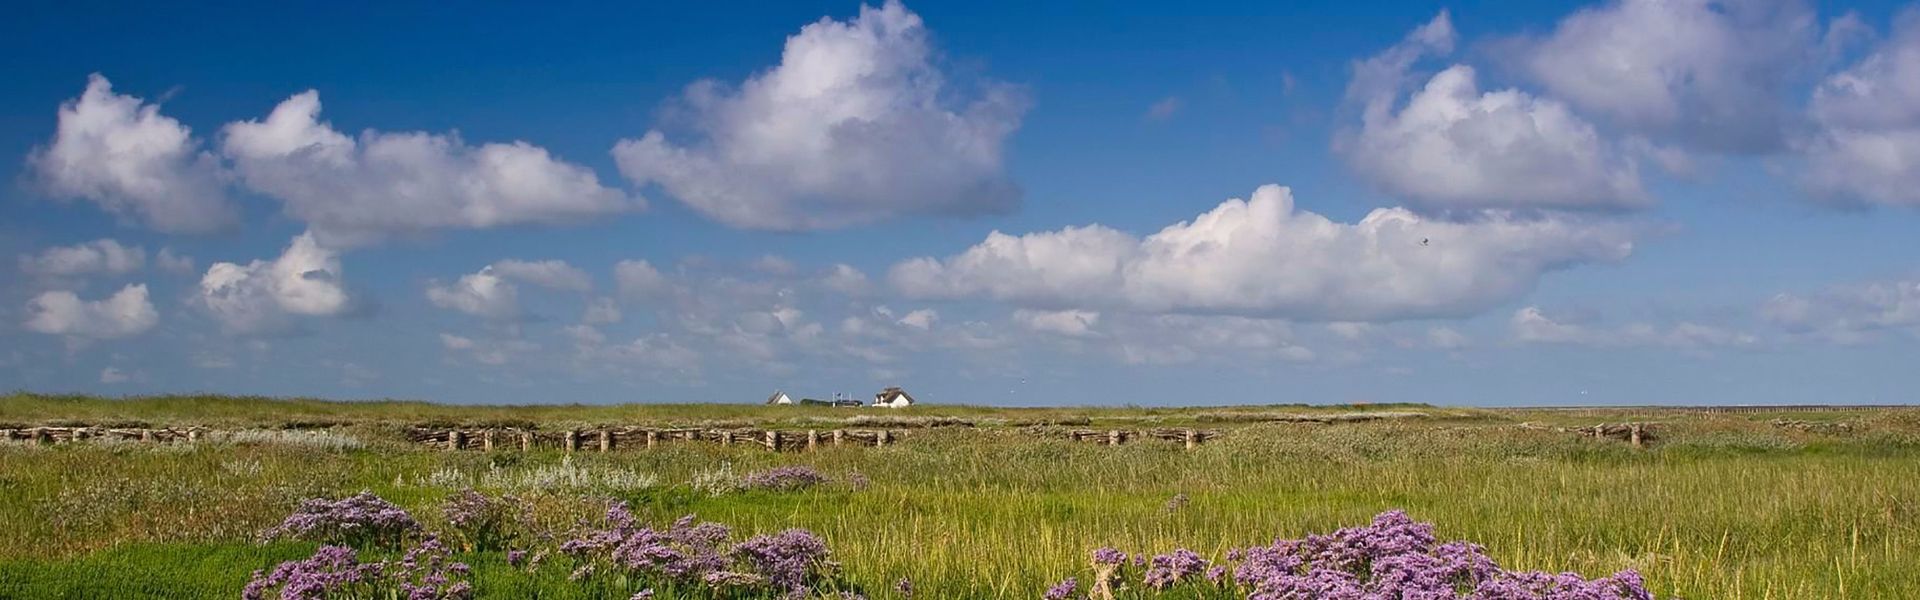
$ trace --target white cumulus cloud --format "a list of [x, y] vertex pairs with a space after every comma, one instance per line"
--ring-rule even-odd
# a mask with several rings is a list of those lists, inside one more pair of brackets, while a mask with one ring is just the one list
[[1910, 10], [1897, 19], [1892, 35], [1857, 63], [1823, 81], [1814, 91], [1810, 111], [1819, 131], [1801, 148], [1806, 160], [1803, 178], [1816, 191], [1847, 200], [1891, 206], [1920, 207], [1920, 10]]
[[1018, 309], [1013, 316], [1015, 321], [1030, 330], [1074, 337], [1092, 335], [1094, 326], [1099, 322], [1100, 313], [1095, 311], [1076, 310], [1047, 311], [1024, 309]]
[[1452, 29], [1444, 13], [1393, 48], [1357, 65], [1349, 99], [1364, 106], [1359, 131], [1344, 131], [1336, 147], [1359, 173], [1387, 192], [1427, 208], [1630, 208], [1648, 203], [1634, 161], [1563, 104], [1514, 89], [1480, 92], [1472, 66], [1453, 65], [1434, 76], [1401, 104], [1402, 86], [1415, 59], [1425, 54], [1441, 54], [1452, 46]]
[[1862, 342], [1879, 332], [1904, 330], [1920, 331], [1920, 281], [1903, 280], [1868, 282], [1836, 287], [1813, 294], [1778, 294], [1762, 305], [1759, 313], [1763, 319], [1793, 334], [1807, 335], [1843, 343]]
[[618, 143], [613, 152], [622, 174], [639, 185], [656, 184], [702, 214], [733, 227], [776, 230], [805, 230], [850, 226], [905, 215], [957, 215], [1004, 212], [1017, 205], [1019, 192], [1003, 171], [1004, 142], [1017, 128], [1028, 103], [1021, 92], [1000, 83], [980, 82], [978, 95], [961, 103], [956, 98], [967, 93], [950, 84], [935, 63], [928, 32], [920, 17], [893, 0], [880, 7], [863, 6], [857, 18], [844, 22], [822, 18], [788, 39], [779, 66], [753, 76], [736, 88], [707, 80], [689, 87], [680, 109], [698, 135], [691, 144], [674, 143], [659, 129]]
[[496, 273], [491, 265], [475, 273], [461, 276], [458, 280], [448, 283], [437, 282], [430, 283], [426, 291], [427, 298], [435, 306], [489, 319], [508, 320], [524, 316], [519, 303], [517, 288]]
[[495, 273], [502, 277], [551, 289], [584, 293], [592, 290], [592, 278], [584, 271], [561, 260], [528, 261], [508, 259], [495, 262], [491, 266]]
[[318, 241], [332, 245], [366, 244], [386, 237], [443, 229], [476, 229], [518, 224], [575, 222], [594, 216], [644, 208], [643, 201], [602, 185], [591, 169], [556, 159], [543, 148], [522, 142], [469, 145], [455, 134], [396, 133], [367, 130], [355, 139], [318, 120], [321, 104], [317, 92], [307, 91], [284, 100], [263, 120], [228, 123], [221, 151], [232, 159], [244, 185], [282, 201], [288, 214], [307, 223]]
[[23, 325], [29, 330], [46, 334], [95, 339], [121, 338], [139, 334], [151, 329], [159, 322], [158, 314], [150, 300], [147, 288], [144, 284], [134, 284], [125, 287], [106, 299], [94, 301], [83, 300], [71, 291], [55, 291], [45, 292], [32, 299], [27, 306], [27, 317]]
[[342, 267], [336, 251], [321, 245], [311, 233], [303, 233], [293, 239], [282, 255], [271, 261], [255, 260], [245, 265], [225, 262], [214, 263], [201, 279], [197, 302], [230, 333], [245, 334], [281, 332], [293, 327], [292, 317], [342, 315], [352, 308], [352, 300], [342, 281]]
[[53, 197], [84, 199], [117, 216], [166, 233], [205, 233], [236, 224], [239, 213], [226, 195], [223, 171], [217, 159], [203, 151], [189, 128], [136, 97], [116, 94], [106, 77], [94, 73], [82, 95], [60, 106], [56, 134], [48, 145], [35, 148], [27, 159], [33, 175]]
[[1344, 224], [1295, 208], [1290, 189], [1272, 184], [1257, 189], [1250, 200], [1231, 199], [1190, 221], [1175, 224], [1143, 239], [1098, 225], [1015, 236], [994, 232], [982, 243], [947, 259], [917, 258], [894, 265], [889, 279], [901, 292], [922, 298], [987, 297], [1041, 309], [1117, 309], [1162, 313], [1222, 314], [1324, 321], [1372, 321], [1469, 316], [1526, 294], [1544, 273], [1584, 263], [1618, 261], [1632, 252], [1634, 228], [1617, 222], [1558, 216], [1524, 218], [1495, 212], [1467, 221], [1432, 220], [1403, 209], [1376, 209], [1356, 224]]
[[1615, 0], [1568, 15], [1547, 37], [1522, 40], [1509, 50], [1525, 72], [1557, 98], [1649, 137], [1714, 152], [1759, 153], [1780, 149], [1792, 115], [1781, 98], [1825, 56], [1821, 27], [1813, 10], [1800, 0]]
[[24, 255], [19, 257], [19, 266], [22, 271], [39, 275], [54, 276], [82, 276], [100, 274], [126, 274], [143, 268], [146, 261], [146, 251], [138, 246], [125, 246], [112, 239], [101, 239], [70, 246], [49, 247], [36, 255]]

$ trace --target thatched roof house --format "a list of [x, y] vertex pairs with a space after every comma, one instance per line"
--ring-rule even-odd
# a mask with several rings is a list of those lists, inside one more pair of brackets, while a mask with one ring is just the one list
[[888, 387], [875, 396], [874, 407], [898, 408], [912, 405], [915, 401], [912, 396], [899, 387]]

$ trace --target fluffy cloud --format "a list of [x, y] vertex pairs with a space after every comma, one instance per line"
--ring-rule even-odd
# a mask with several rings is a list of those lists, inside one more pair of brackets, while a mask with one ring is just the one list
[[588, 325], [601, 325], [617, 323], [623, 319], [623, 315], [614, 299], [605, 297], [590, 300], [583, 312], [581, 323]]
[[1271, 185], [1259, 188], [1249, 200], [1231, 199], [1191, 221], [1173, 225], [1143, 239], [1098, 225], [1016, 236], [994, 232], [982, 243], [948, 259], [918, 258], [895, 265], [889, 278], [901, 292], [920, 297], [988, 297], [1041, 309], [1123, 309], [1143, 312], [1206, 313], [1328, 321], [1370, 321], [1468, 316], [1525, 295], [1543, 273], [1583, 263], [1621, 260], [1631, 252], [1634, 230], [1618, 223], [1561, 217], [1521, 218], [1494, 212], [1466, 222], [1432, 220], [1402, 209], [1377, 209], [1355, 224], [1336, 223], [1314, 213], [1296, 210], [1289, 188]]
[[509, 259], [495, 262], [491, 267], [495, 273], [502, 277], [551, 289], [584, 293], [592, 290], [592, 278], [584, 271], [561, 260], [527, 261]]
[[118, 216], [167, 233], [202, 233], [225, 228], [237, 222], [238, 212], [226, 196], [222, 170], [217, 160], [203, 151], [187, 126], [159, 113], [159, 107], [135, 97], [115, 94], [108, 79], [95, 73], [81, 96], [60, 106], [56, 133], [49, 145], [37, 148], [27, 157], [32, 173], [53, 197], [85, 199]]
[[658, 130], [619, 143], [613, 152], [622, 173], [638, 185], [657, 184], [695, 210], [730, 226], [755, 229], [802, 230], [850, 226], [908, 214], [957, 215], [1002, 212], [1015, 206], [1020, 192], [1005, 176], [1001, 157], [1006, 139], [1016, 129], [1027, 104], [1022, 94], [1009, 86], [983, 81], [980, 95], [959, 107], [952, 100], [961, 92], [949, 86], [934, 63], [926, 29], [919, 16], [892, 0], [880, 7], [863, 6], [858, 17], [846, 23], [822, 18], [788, 39], [779, 65], [748, 79], [736, 89], [708, 80], [689, 87], [681, 109], [700, 138], [691, 145], [675, 144]]
[[293, 327], [292, 316], [330, 316], [344, 314], [352, 308], [352, 300], [343, 284], [341, 263], [336, 252], [319, 244], [311, 233], [303, 233], [293, 239], [282, 255], [272, 261], [255, 260], [246, 265], [224, 262], [214, 263], [201, 279], [197, 302], [230, 333], [244, 334], [281, 332]]
[[1802, 148], [1806, 159], [1804, 178], [1814, 190], [1836, 197], [1875, 204], [1920, 207], [1920, 10], [1912, 10], [1898, 18], [1892, 35], [1855, 65], [1826, 79], [1815, 89], [1809, 110], [1820, 131]]
[[145, 250], [137, 246], [125, 246], [112, 239], [102, 239], [69, 246], [51, 247], [36, 255], [19, 257], [19, 266], [22, 271], [44, 276], [83, 276], [97, 274], [126, 274], [143, 268], [146, 260]]
[[475, 273], [466, 275], [451, 283], [432, 282], [426, 290], [427, 299], [435, 306], [489, 319], [505, 320], [516, 319], [523, 316], [518, 299], [517, 288], [497, 274], [491, 265]]
[[1079, 310], [1045, 311], [1021, 309], [1014, 312], [1013, 318], [1016, 322], [1030, 330], [1073, 337], [1087, 336], [1093, 333], [1093, 328], [1099, 322], [1100, 312]]
[[1664, 347], [1686, 349], [1751, 346], [1759, 342], [1755, 335], [1685, 321], [1665, 328], [1645, 323], [1636, 323], [1617, 328], [1603, 328], [1555, 320], [1538, 308], [1529, 306], [1516, 311], [1509, 321], [1514, 340], [1522, 343], [1541, 344], [1556, 344], [1595, 347]]
[[468, 145], [456, 135], [364, 131], [356, 140], [318, 120], [321, 106], [317, 92], [309, 91], [285, 99], [263, 120], [227, 124], [222, 149], [233, 161], [246, 186], [281, 200], [287, 213], [308, 223], [317, 240], [332, 245], [367, 243], [391, 236], [441, 229], [478, 229], [517, 224], [574, 222], [593, 216], [643, 208], [643, 201], [602, 185], [590, 169], [553, 158], [545, 149], [522, 142]]
[[1428, 208], [1621, 208], [1647, 204], [1635, 163], [1564, 105], [1511, 89], [1482, 93], [1476, 85], [1474, 68], [1458, 64], [1437, 74], [1400, 107], [1401, 84], [1415, 59], [1426, 53], [1443, 53], [1452, 46], [1452, 28], [1444, 13], [1393, 48], [1356, 66], [1349, 101], [1363, 104], [1362, 124], [1357, 132], [1344, 132], [1336, 146], [1356, 170], [1386, 191]]
[[621, 296], [629, 298], [643, 298], [654, 297], [671, 292], [673, 286], [667, 278], [646, 260], [623, 260], [614, 265], [614, 277], [617, 290]]
[[1786, 90], [1824, 57], [1822, 32], [1813, 10], [1798, 0], [1617, 0], [1567, 16], [1548, 37], [1521, 41], [1509, 54], [1519, 57], [1522, 69], [1554, 95], [1582, 110], [1601, 115], [1644, 135], [1714, 152], [1757, 153], [1779, 149], [1791, 117], [1783, 100]]
[[1791, 333], [1816, 337], [1844, 343], [1863, 342], [1881, 331], [1920, 329], [1920, 281], [1881, 281], [1838, 287], [1813, 295], [1778, 294], [1762, 306], [1760, 313], [1763, 319]]
[[70, 291], [53, 291], [42, 293], [27, 304], [27, 318], [23, 324], [28, 330], [51, 335], [62, 335], [77, 338], [106, 339], [127, 337], [145, 332], [158, 324], [158, 314], [149, 299], [148, 290], [144, 284], [127, 285], [108, 299], [86, 302]]

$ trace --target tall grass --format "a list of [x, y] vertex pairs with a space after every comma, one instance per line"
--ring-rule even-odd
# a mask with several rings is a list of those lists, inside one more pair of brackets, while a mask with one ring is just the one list
[[[834, 448], [779, 455], [747, 448], [688, 443], [606, 454], [445, 452], [381, 437], [390, 409], [323, 405], [334, 417], [360, 423], [355, 443], [0, 445], [0, 569], [0, 597], [231, 597], [248, 572], [301, 553], [302, 547], [248, 545], [254, 534], [276, 523], [302, 498], [373, 490], [435, 525], [433, 506], [463, 485], [494, 486], [528, 496], [542, 525], [560, 531], [599, 511], [603, 496], [627, 499], [644, 518], [662, 522], [690, 512], [755, 533], [804, 526], [825, 536], [852, 580], [884, 599], [895, 581], [908, 577], [923, 598], [1032, 598], [1054, 580], [1081, 573], [1088, 549], [1106, 544], [1140, 551], [1188, 547], [1217, 559], [1226, 549], [1366, 522], [1376, 512], [1395, 507], [1437, 525], [1441, 537], [1481, 542], [1507, 567], [1600, 574], [1637, 567], [1660, 597], [1757, 599], [1920, 598], [1920, 422], [1899, 411], [1823, 415], [1858, 423], [1851, 432], [1811, 432], [1771, 427], [1765, 415], [1660, 415], [1662, 441], [1649, 449], [1506, 425], [1517, 420], [1592, 424], [1600, 418], [1502, 412], [1457, 419], [1315, 424], [1232, 424], [1223, 436], [1192, 451], [1154, 440], [1113, 447], [1038, 438], [1009, 428], [925, 429], [885, 448]], [[872, 481], [864, 490], [836, 484], [790, 493], [702, 494], [689, 484], [722, 468], [743, 472], [787, 464], [808, 464], [842, 480], [856, 471]], [[524, 580], [510, 578], [500, 556], [473, 558], [483, 597], [593, 597], [559, 577]], [[1144, 417], [1114, 410], [1103, 417]]]

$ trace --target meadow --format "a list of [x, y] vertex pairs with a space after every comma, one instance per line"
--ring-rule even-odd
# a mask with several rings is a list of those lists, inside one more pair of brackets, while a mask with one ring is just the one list
[[[1920, 410], [1893, 408], [1716, 412], [1670, 409], [1496, 410], [1411, 406], [1256, 406], [1189, 408], [1014, 408], [922, 406], [896, 410], [741, 405], [477, 406], [190, 396], [118, 399], [19, 394], [0, 397], [0, 428], [57, 425], [209, 427], [235, 433], [189, 442], [0, 443], [0, 598], [233, 598], [257, 570], [315, 553], [317, 542], [261, 539], [305, 500], [371, 492], [410, 511], [430, 531], [449, 529], [440, 504], [467, 489], [524, 501], [529, 536], [563, 537], [600, 517], [612, 499], [624, 501], [638, 520], [663, 525], [689, 513], [751, 535], [801, 527], [818, 534], [838, 561], [842, 579], [871, 598], [899, 598], [906, 579], [918, 598], [1034, 598], [1063, 578], [1089, 576], [1089, 550], [1108, 546], [1147, 553], [1187, 548], [1214, 561], [1233, 549], [1365, 523], [1393, 508], [1434, 526], [1440, 539], [1477, 541], [1504, 567], [1602, 576], [1633, 568], [1660, 599], [1920, 598]], [[449, 451], [408, 442], [406, 428], [427, 424], [564, 428], [603, 424], [828, 428], [844, 424], [898, 426], [906, 433], [886, 447], [826, 447], [800, 453], [692, 442], [610, 452]], [[635, 592], [616, 578], [570, 581], [566, 568], [527, 574], [499, 548], [462, 551], [478, 598], [624, 598]], [[1108, 446], [1037, 433], [1033, 428], [1061, 423], [1092, 428], [1205, 427], [1220, 434], [1191, 450], [1155, 439]], [[716, 486], [749, 473], [800, 464], [826, 475], [820, 485], [778, 490]], [[1554, 429], [1626, 422], [1648, 423], [1657, 436], [1644, 448]], [[1395, 415], [1392, 419], [1286, 423], [1271, 416]]]

